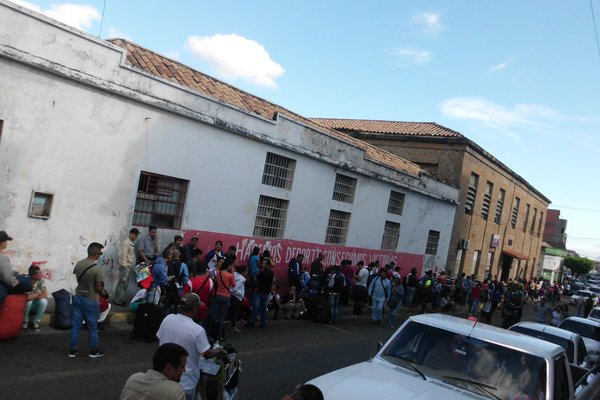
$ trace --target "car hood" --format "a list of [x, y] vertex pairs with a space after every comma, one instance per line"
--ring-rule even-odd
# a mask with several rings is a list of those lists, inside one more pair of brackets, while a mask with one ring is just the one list
[[414, 372], [379, 359], [369, 361], [353, 365], [324, 375], [307, 382], [320, 388], [326, 400], [363, 400], [369, 398], [403, 400], [449, 400], [470, 398], [475, 399], [486, 399], [477, 394], [442, 382], [431, 378], [424, 381], [421, 376]]

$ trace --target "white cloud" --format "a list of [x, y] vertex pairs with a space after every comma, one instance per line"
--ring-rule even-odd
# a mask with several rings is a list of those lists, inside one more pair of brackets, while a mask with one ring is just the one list
[[192, 36], [188, 38], [186, 47], [194, 54], [203, 59], [213, 66], [221, 76], [230, 79], [241, 79], [257, 85], [272, 88], [278, 88], [275, 80], [285, 73], [284, 67], [273, 61], [263, 45], [253, 40], [234, 34], [217, 34], [213, 36]]
[[107, 38], [119, 38], [131, 41], [134, 41], [131, 37], [124, 33], [120, 30], [112, 26], [110, 26], [109, 25]]
[[420, 49], [412, 48], [403, 48], [395, 51], [395, 55], [399, 57], [402, 61], [401, 66], [404, 66], [416, 64], [424, 64], [430, 61], [432, 57], [431, 53], [429, 51]]
[[442, 24], [440, 20], [440, 15], [436, 13], [422, 12], [412, 17], [412, 20], [416, 23], [422, 26], [423, 31], [428, 34], [436, 34], [440, 32], [444, 29]]
[[451, 118], [466, 120], [479, 123], [483, 123], [487, 126], [503, 130], [509, 128], [517, 127], [524, 128], [533, 128], [542, 126], [543, 121], [551, 119], [560, 119], [561, 117], [557, 112], [549, 108], [542, 106], [530, 104], [518, 104], [510, 108], [497, 104], [489, 102], [481, 98], [452, 98], [444, 102], [441, 107], [443, 114]]
[[49, 17], [76, 28], [80, 30], [84, 30], [89, 29], [94, 21], [98, 21], [101, 19], [101, 15], [96, 8], [91, 5], [85, 4], [62, 3], [58, 4], [51, 4], [49, 8], [44, 10], [39, 5], [21, 0], [13, 0], [13, 2], [21, 6], [43, 14]]
[[508, 65], [508, 63], [507, 61], [503, 61], [502, 63], [495, 65], [489, 68], [488, 71], [489, 73], [493, 73], [498, 72], [505, 69]]

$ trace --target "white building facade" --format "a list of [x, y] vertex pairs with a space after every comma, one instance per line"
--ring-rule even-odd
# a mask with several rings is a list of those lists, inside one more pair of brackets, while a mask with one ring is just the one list
[[[149, 224], [158, 225], [161, 248], [167, 245], [175, 234], [199, 235], [201, 248], [207, 251], [219, 237], [226, 245], [236, 245], [241, 263], [248, 259], [247, 249], [255, 244], [278, 252], [276, 273], [283, 275], [290, 257], [302, 251], [310, 261], [319, 252], [326, 254], [326, 262], [333, 264], [341, 259], [394, 261], [403, 266], [444, 268], [459, 191], [434, 179], [417, 166], [361, 142], [325, 129], [291, 112], [215, 80], [229, 92], [247, 98], [258, 107], [276, 111], [269, 117], [219, 97], [161, 75], [132, 65], [127, 58], [133, 48], [187, 71], [186, 67], [122, 40], [120, 46], [98, 39], [6, 1], [0, 0], [0, 211], [0, 228], [15, 238], [8, 250], [15, 269], [25, 271], [32, 262], [41, 265], [49, 290], [74, 287], [73, 264], [85, 256], [86, 247], [92, 240], [105, 244], [104, 264], [108, 288], [113, 288], [117, 275], [116, 250], [132, 225], [144, 232]], [[213, 79], [194, 71], [198, 77]]]

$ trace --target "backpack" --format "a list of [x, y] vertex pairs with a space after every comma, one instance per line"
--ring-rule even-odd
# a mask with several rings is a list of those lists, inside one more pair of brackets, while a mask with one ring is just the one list
[[328, 288], [333, 290], [330, 291], [341, 293], [343, 289], [346, 285], [346, 281], [344, 276], [341, 273], [337, 272], [331, 275], [328, 282]]

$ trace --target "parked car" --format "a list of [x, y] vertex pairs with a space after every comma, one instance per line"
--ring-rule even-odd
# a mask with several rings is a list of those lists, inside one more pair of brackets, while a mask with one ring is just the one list
[[581, 366], [585, 368], [589, 368], [593, 365], [586, 359], [587, 355], [585, 344], [581, 335], [567, 330], [536, 322], [520, 322], [508, 328], [509, 330], [537, 338], [553, 343], [562, 347], [566, 352], [569, 363]]
[[394, 334], [371, 360], [334, 371], [309, 381], [320, 389], [327, 400], [362, 400], [370, 398], [381, 400], [401, 400], [506, 399], [567, 399], [572, 400], [600, 398], [598, 379], [590, 379], [590, 371], [568, 363], [567, 355], [563, 348], [552, 343], [478, 322], [440, 314], [421, 314], [409, 318]]
[[568, 317], [562, 321], [558, 326], [558, 328], [564, 329], [581, 335], [585, 344], [587, 352], [591, 362], [598, 365], [600, 358], [600, 322], [594, 321], [593, 320], [579, 317]]
[[579, 290], [573, 294], [570, 298], [569, 304], [573, 305], [577, 305], [582, 301], [584, 301], [588, 299], [593, 299], [596, 295], [592, 292], [588, 290]]
[[600, 307], [594, 307], [591, 311], [587, 317], [589, 319], [595, 321], [600, 322]]

